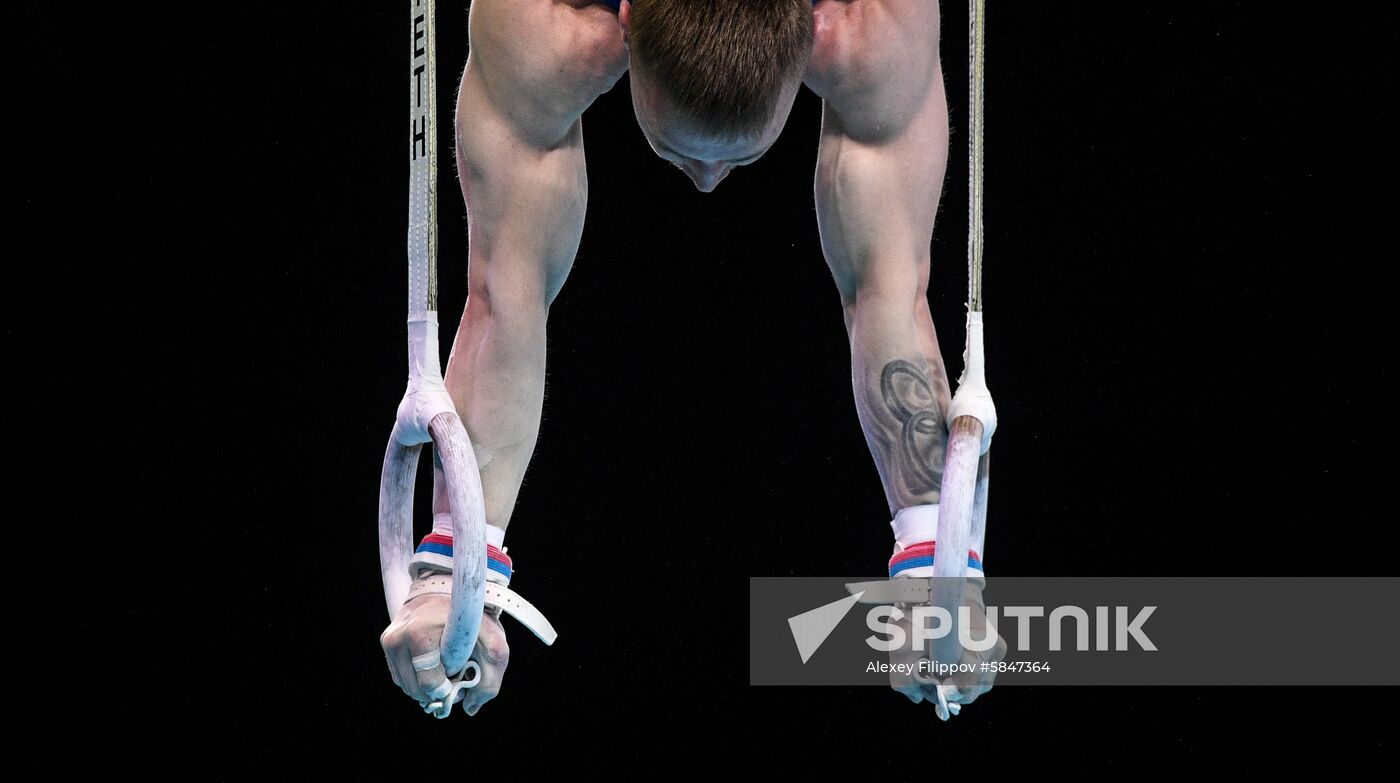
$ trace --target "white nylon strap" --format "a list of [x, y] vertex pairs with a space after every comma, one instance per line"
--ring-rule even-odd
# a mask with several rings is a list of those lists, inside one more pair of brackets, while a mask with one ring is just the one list
[[967, 320], [967, 342], [964, 354], [964, 370], [947, 415], [949, 426], [958, 416], [970, 416], [979, 420], [983, 425], [981, 455], [988, 452], [997, 424], [996, 410], [985, 380], [982, 312], [970, 311]]
[[[525, 599], [507, 587], [489, 581], [485, 587], [485, 605], [511, 615], [547, 645], [552, 645], [557, 637], [557, 632], [541, 611]], [[408, 600], [424, 594], [451, 595], [452, 578], [448, 575], [432, 575], [413, 582], [409, 589]]]
[[446, 390], [440, 366], [437, 313], [433, 311], [410, 313], [408, 320], [409, 342], [409, 377], [405, 395], [397, 410], [394, 436], [404, 447], [431, 442], [429, 424], [440, 412], [456, 412], [455, 404]]

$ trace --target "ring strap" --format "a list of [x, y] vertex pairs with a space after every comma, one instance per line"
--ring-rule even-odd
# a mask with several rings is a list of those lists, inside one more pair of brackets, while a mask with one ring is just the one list
[[[539, 609], [506, 586], [493, 582], [486, 582], [485, 605], [511, 615], [547, 645], [552, 645], [558, 633]], [[435, 574], [414, 581], [409, 588], [408, 600], [427, 594], [451, 595], [452, 576]]]

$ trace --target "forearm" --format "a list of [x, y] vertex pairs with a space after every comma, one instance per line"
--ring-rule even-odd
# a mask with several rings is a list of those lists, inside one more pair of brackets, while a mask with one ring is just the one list
[[950, 399], [950, 389], [923, 289], [916, 292], [891, 293], [875, 291], [859, 294], [845, 311], [852, 358], [852, 382], [858, 417], [882, 482], [891, 514], [908, 506], [938, 503], [946, 441], [945, 415]]
[[946, 438], [944, 418], [950, 401], [949, 386], [927, 302], [931, 240], [947, 158], [947, 116], [940, 79], [933, 81], [923, 107], [910, 124], [888, 139], [862, 142], [831, 103], [826, 106], [816, 182], [817, 205], [824, 251], [840, 295], [852, 356], [852, 383], [858, 415], [893, 513], [908, 506], [938, 503]]
[[[480, 470], [486, 518], [490, 524], [506, 529], [539, 432], [545, 384], [546, 307], [527, 306], [480, 291], [470, 294], [444, 377], [446, 386], [470, 436]], [[441, 513], [449, 509], [442, 482], [438, 482], [434, 498], [434, 510]]]
[[[443, 378], [472, 441], [480, 468], [487, 522], [506, 529], [538, 436], [545, 388], [546, 326], [549, 307], [563, 285], [579, 245], [588, 195], [580, 124], [576, 121], [546, 148], [524, 140], [486, 100], [469, 63], [457, 105], [457, 168], [469, 214], [468, 301]], [[436, 513], [449, 510], [443, 492], [437, 492], [433, 503]]]

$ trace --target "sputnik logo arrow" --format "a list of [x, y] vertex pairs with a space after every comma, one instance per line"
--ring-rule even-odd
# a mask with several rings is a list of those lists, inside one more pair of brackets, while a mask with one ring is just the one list
[[788, 622], [803, 664], [807, 662], [864, 593], [863, 591], [789, 618]]

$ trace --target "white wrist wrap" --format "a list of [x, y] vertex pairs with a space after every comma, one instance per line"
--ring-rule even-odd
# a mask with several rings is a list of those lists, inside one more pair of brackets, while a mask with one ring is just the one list
[[896, 542], [901, 549], [918, 543], [935, 541], [939, 512], [939, 504], [924, 504], [900, 509], [891, 524]]
[[[424, 539], [410, 560], [409, 569], [410, 576], [416, 576], [422, 568], [450, 574], [454, 567], [451, 547], [453, 527], [450, 512], [435, 513], [433, 533]], [[503, 545], [505, 530], [497, 526], [486, 524], [486, 533], [488, 548], [488, 561], [492, 556], [492, 550], [500, 550], [502, 556], [506, 551]], [[509, 585], [509, 562], [507, 559], [505, 569], [487, 569], [486, 580]]]
[[[922, 578], [935, 576], [932, 561], [939, 514], [939, 504], [923, 504], [902, 509], [897, 512], [891, 526], [895, 535], [896, 543], [890, 565], [891, 578], [900, 577]], [[980, 555], [973, 551], [968, 551], [968, 578], [981, 578], [983, 573]]]
[[[434, 515], [433, 533], [451, 538], [453, 534], [453, 522], [450, 512], [439, 512]], [[502, 528], [488, 523], [486, 527], [487, 544], [503, 549], [504, 536], [506, 531]]]

